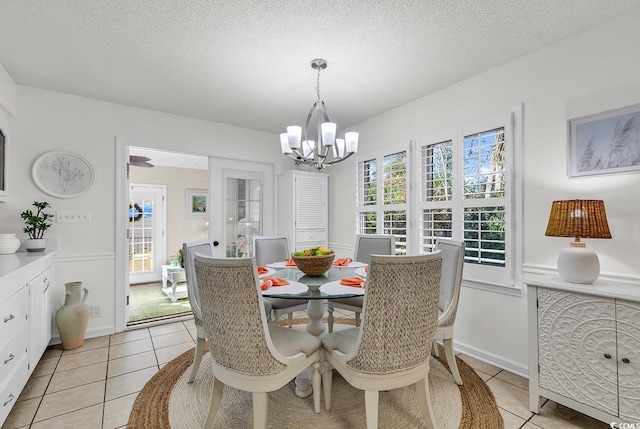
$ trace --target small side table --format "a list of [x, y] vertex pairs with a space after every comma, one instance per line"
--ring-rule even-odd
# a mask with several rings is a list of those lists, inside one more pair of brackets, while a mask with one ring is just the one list
[[163, 292], [174, 302], [179, 299], [188, 298], [188, 289], [186, 283], [185, 270], [183, 266], [163, 265], [162, 268], [162, 272]]

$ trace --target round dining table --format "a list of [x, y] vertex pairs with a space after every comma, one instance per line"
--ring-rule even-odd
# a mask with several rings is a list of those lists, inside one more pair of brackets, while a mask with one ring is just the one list
[[[272, 276], [283, 278], [290, 282], [290, 286], [273, 286], [263, 292], [263, 296], [272, 298], [287, 299], [308, 300], [307, 310], [309, 321], [306, 326], [306, 331], [315, 336], [319, 336], [325, 332], [326, 326], [322, 319], [325, 312], [324, 301], [333, 299], [358, 297], [364, 295], [364, 283], [361, 287], [353, 286], [344, 286], [339, 283], [344, 278], [359, 277], [356, 272], [361, 273], [365, 264], [354, 262], [347, 266], [333, 266], [322, 276], [308, 276], [295, 267], [287, 267], [280, 263], [272, 264], [266, 266], [276, 270]], [[312, 394], [311, 378], [312, 372], [310, 367], [296, 377], [296, 395], [302, 398], [306, 398]]]

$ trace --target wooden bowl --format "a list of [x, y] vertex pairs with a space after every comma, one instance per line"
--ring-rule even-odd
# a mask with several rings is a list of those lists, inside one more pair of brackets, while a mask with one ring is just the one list
[[327, 272], [331, 267], [335, 256], [334, 252], [329, 253], [331, 254], [319, 256], [295, 256], [292, 254], [292, 258], [298, 269], [307, 275], [312, 276], [320, 276]]

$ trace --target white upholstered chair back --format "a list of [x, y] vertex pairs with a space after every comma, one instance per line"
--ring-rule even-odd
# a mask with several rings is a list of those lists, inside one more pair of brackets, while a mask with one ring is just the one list
[[201, 240], [203, 241], [198, 241], [183, 243], [183, 263], [185, 270], [189, 300], [190, 304], [196, 323], [202, 320], [199, 293], [197, 286], [197, 282], [194, 265], [194, 259], [196, 252], [208, 256], [212, 256], [214, 253], [214, 248], [213, 241], [209, 240]]
[[354, 247], [354, 260], [368, 264], [370, 263], [372, 254], [387, 255], [395, 255], [395, 237], [392, 235], [383, 235], [361, 234], [357, 234]]
[[438, 239], [436, 242], [435, 248], [441, 252], [442, 262], [442, 271], [439, 306], [441, 314], [439, 322], [441, 326], [453, 324], [457, 310], [461, 286], [464, 262], [465, 244], [459, 241]]
[[291, 257], [291, 255], [288, 238], [284, 236], [253, 236], [253, 251], [257, 266], [263, 266], [272, 263], [286, 260]]

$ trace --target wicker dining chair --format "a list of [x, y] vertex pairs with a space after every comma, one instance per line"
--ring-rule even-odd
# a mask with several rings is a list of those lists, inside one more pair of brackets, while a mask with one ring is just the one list
[[197, 254], [194, 262], [204, 326], [210, 345], [213, 379], [213, 390], [210, 406], [204, 428], [211, 428], [218, 409], [225, 385], [244, 391], [252, 392], [254, 428], [267, 428], [268, 393], [283, 387], [309, 366], [313, 368], [312, 379], [314, 411], [319, 414], [321, 381], [320, 370], [320, 339], [306, 332], [282, 327], [267, 322], [264, 307], [260, 300], [261, 291], [254, 258], [234, 258], [218, 259]]
[[[253, 248], [253, 254], [256, 260], [257, 266], [264, 266], [276, 262], [285, 261], [291, 257], [290, 249], [287, 236], [254, 236], [252, 240]], [[295, 311], [306, 310], [308, 305], [307, 301], [299, 300], [272, 298], [267, 297], [263, 298], [272, 305], [273, 323], [279, 324], [282, 314], [287, 314], [288, 325], [291, 329], [293, 322], [293, 314]]]
[[[202, 240], [187, 243], [183, 243], [183, 263], [185, 270], [189, 300], [196, 328], [196, 344], [193, 364], [190, 376], [187, 382], [191, 383], [195, 380], [204, 352], [206, 341], [206, 335], [202, 320], [202, 314], [199, 291], [197, 285], [194, 263], [195, 254], [198, 253], [207, 256], [212, 256], [214, 253], [214, 245], [212, 240]], [[272, 308], [270, 303], [262, 299], [266, 314], [270, 314]]]
[[414, 385], [422, 414], [428, 428], [435, 428], [428, 381], [432, 344], [437, 325], [441, 262], [440, 253], [415, 256], [372, 256], [364, 298], [362, 326], [331, 333], [322, 338], [325, 359], [324, 363], [323, 380], [326, 410], [331, 410], [332, 367], [336, 369], [350, 385], [365, 392], [365, 410], [368, 429], [378, 429], [378, 411], [379, 391], [389, 390]]
[[[395, 255], [395, 236], [389, 235], [357, 234], [354, 247], [354, 260], [368, 264], [370, 263], [372, 254], [387, 255]], [[333, 332], [334, 318], [334, 309], [339, 308], [345, 310], [354, 312], [356, 326], [360, 326], [360, 316], [362, 311], [363, 297], [357, 297], [353, 298], [342, 298], [328, 301], [328, 329], [330, 333]]]

